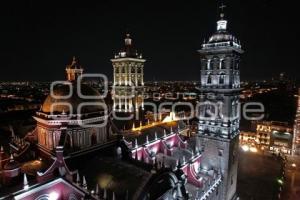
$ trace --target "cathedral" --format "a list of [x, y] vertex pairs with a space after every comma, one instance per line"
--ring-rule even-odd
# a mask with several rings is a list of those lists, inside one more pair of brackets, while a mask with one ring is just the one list
[[206, 41], [202, 45], [198, 52], [201, 59], [199, 97], [199, 111], [196, 117], [198, 127], [196, 134], [189, 134], [188, 120], [174, 117], [173, 113], [163, 119], [154, 119], [146, 123], [141, 121], [137, 125], [134, 121], [129, 129], [119, 125], [116, 120], [109, 113], [113, 112], [126, 113], [133, 113], [145, 109], [143, 96], [145, 91], [144, 78], [144, 66], [145, 60], [142, 55], [135, 50], [130, 34], [126, 34], [124, 48], [111, 59], [113, 67], [112, 106], [106, 106], [107, 102], [101, 96], [98, 91], [82, 81], [84, 69], [75, 57], [65, 68], [66, 80], [53, 82], [49, 94], [42, 105], [41, 109], [33, 116], [37, 123], [36, 128], [22, 138], [13, 135], [10, 145], [10, 153], [0, 149], [0, 161], [1, 183], [4, 189], [0, 191], [0, 198], [6, 199], [41, 200], [78, 200], [82, 199], [117, 200], [189, 200], [234, 200], [238, 199], [236, 188], [237, 183], [239, 128], [240, 61], [243, 52], [240, 42], [229, 32], [227, 27], [228, 23], [222, 10], [216, 28], [216, 32]]

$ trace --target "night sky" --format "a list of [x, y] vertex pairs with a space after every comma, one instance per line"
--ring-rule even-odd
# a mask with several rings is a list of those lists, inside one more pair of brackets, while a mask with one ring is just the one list
[[[34, 80], [41, 81], [62, 80], [65, 76], [65, 65], [70, 63], [73, 55], [77, 56], [86, 72], [105, 73], [112, 80], [112, 66], [109, 59], [123, 46], [126, 30], [131, 33], [134, 44], [147, 60], [145, 67], [145, 80], [200, 80], [200, 60], [196, 50], [200, 48], [204, 38], [208, 38], [216, 30], [216, 22], [219, 16], [218, 11], [217, 0], [177, 1], [118, 1], [63, 1], [24, 1], [1, 1], [0, 16], [1, 32], [0, 30], [1, 67], [0, 80]], [[240, 39], [245, 51], [241, 68], [242, 80], [268, 79], [283, 71], [295, 78], [300, 79], [299, 66], [299, 21], [299, 8], [291, 4], [297, 1], [252, 0], [228, 0], [225, 15], [229, 22], [229, 29], [231, 33]]]

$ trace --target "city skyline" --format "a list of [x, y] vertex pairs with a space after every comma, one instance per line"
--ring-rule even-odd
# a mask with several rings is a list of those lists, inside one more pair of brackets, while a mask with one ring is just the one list
[[[63, 3], [59, 6], [52, 4], [45, 5], [31, 1], [24, 1], [21, 6], [16, 7], [9, 3], [5, 3], [6, 10], [2, 14], [4, 19], [3, 46], [2, 62], [5, 67], [5, 72], [0, 75], [0, 80], [25, 80], [48, 81], [64, 79], [63, 73], [65, 65], [69, 63], [74, 55], [78, 58], [87, 73], [102, 73], [107, 75], [111, 81], [113, 73], [110, 60], [122, 47], [126, 32], [130, 32], [135, 46], [147, 61], [145, 68], [145, 81], [162, 80], [199, 80], [200, 75], [199, 66], [199, 56], [197, 52], [203, 42], [204, 37], [208, 41], [208, 36], [215, 32], [215, 23], [218, 18], [218, 6], [216, 1], [207, 1], [201, 2], [201, 6], [197, 6], [197, 1], [182, 5], [176, 2], [171, 5], [127, 2], [113, 3], [106, 2], [96, 3]], [[293, 49], [297, 41], [290, 42], [289, 38], [296, 38], [297, 32], [291, 25], [295, 23], [294, 12], [285, 13], [279, 17], [278, 13], [291, 6], [282, 5], [276, 1], [260, 1], [242, 2], [237, 0], [228, 4], [225, 10], [225, 18], [229, 20], [228, 29], [242, 41], [242, 46], [247, 50], [243, 58], [241, 72], [241, 80], [247, 80], [268, 79], [282, 72], [283, 65], [286, 73], [294, 78], [298, 78], [293, 57], [296, 57], [296, 51], [281, 51], [281, 49]], [[278, 38], [286, 41], [276, 41]], [[186, 76], [181, 76], [184, 72]]]

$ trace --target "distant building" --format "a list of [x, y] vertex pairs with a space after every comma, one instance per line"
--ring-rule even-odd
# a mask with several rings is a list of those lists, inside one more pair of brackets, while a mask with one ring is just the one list
[[300, 89], [298, 89], [298, 103], [297, 110], [294, 122], [294, 130], [293, 147], [293, 155], [295, 155], [300, 156]]
[[261, 149], [272, 152], [276, 153], [287, 154], [292, 154], [293, 138], [293, 128], [287, 122], [265, 121], [259, 121], [259, 122], [252, 123], [256, 125], [256, 129], [255, 132], [242, 132], [240, 136], [240, 140], [241, 144], [247, 144], [260, 147]]
[[113, 111], [118, 112], [134, 112], [144, 108], [144, 101], [143, 97], [144, 87], [144, 64], [146, 60], [135, 50], [133, 44], [130, 34], [126, 34], [125, 45], [123, 49], [111, 60], [113, 67], [113, 88], [112, 92], [113, 102]]

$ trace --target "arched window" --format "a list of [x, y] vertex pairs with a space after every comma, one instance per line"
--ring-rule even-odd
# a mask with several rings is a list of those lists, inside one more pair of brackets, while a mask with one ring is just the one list
[[219, 67], [219, 63], [220, 59], [218, 57], [214, 57], [211, 62], [213, 62], [211, 64], [211, 68], [214, 69], [218, 69]]
[[211, 59], [209, 59], [207, 60], [207, 64], [206, 68], [207, 70], [211, 70]]
[[125, 73], [125, 67], [122, 67], [122, 73]]
[[220, 62], [220, 69], [226, 69], [225, 64], [225, 60], [223, 58]]
[[141, 67], [138, 67], [137, 69], [137, 73], [141, 73]]
[[222, 72], [219, 76], [219, 84], [222, 85], [225, 83], [225, 74], [223, 73]]
[[208, 74], [207, 80], [207, 84], [211, 84], [212, 83], [212, 79], [211, 74]]
[[135, 73], [135, 67], [133, 66], [131, 66], [131, 73]]
[[236, 59], [235, 66], [235, 70], [239, 70], [239, 61], [240, 60]]

